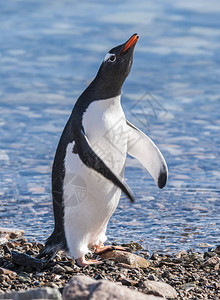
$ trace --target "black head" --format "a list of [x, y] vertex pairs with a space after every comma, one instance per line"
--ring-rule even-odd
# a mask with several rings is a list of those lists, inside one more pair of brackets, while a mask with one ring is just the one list
[[91, 93], [91, 89], [97, 93], [96, 100], [101, 99], [106, 99], [117, 96], [121, 93], [121, 88], [126, 78], [130, 72], [133, 60], [133, 56], [134, 48], [138, 40], [139, 36], [134, 33], [128, 41], [123, 44], [111, 49], [106, 55], [104, 60], [100, 67], [96, 77], [93, 81], [89, 87]]

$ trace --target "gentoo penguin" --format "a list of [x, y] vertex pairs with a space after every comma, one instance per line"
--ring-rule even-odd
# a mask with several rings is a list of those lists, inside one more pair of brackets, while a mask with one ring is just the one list
[[134, 48], [139, 36], [135, 33], [127, 42], [110, 50], [106, 55], [95, 78], [80, 96], [76, 102], [59, 142], [55, 156], [52, 173], [52, 188], [55, 225], [53, 233], [46, 242], [45, 247], [38, 257], [51, 256], [58, 250], [67, 250], [79, 266], [84, 266], [98, 262], [94, 260], [86, 260], [85, 256], [91, 249], [99, 254], [105, 247], [107, 223], [118, 205], [122, 190], [134, 202], [133, 196], [129, 188], [123, 181], [125, 164], [127, 153], [139, 160], [149, 172], [160, 188], [165, 186], [168, 172], [166, 163], [161, 153], [152, 140], [127, 120], [121, 106], [121, 88], [130, 71], [132, 65]]

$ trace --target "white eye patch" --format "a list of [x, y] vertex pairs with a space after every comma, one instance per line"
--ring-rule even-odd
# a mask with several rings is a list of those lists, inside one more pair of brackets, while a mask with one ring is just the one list
[[111, 53], [107, 53], [104, 59], [104, 62], [108, 60], [111, 56], [112, 54]]
[[114, 62], [116, 60], [116, 56], [115, 55], [111, 53], [107, 53], [104, 59], [104, 63], [105, 62], [110, 59], [111, 62]]

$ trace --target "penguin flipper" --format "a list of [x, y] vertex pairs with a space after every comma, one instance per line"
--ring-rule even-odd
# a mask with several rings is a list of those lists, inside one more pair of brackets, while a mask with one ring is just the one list
[[163, 156], [158, 148], [151, 139], [136, 127], [128, 121], [126, 121], [129, 128], [128, 141], [128, 154], [135, 158], [146, 168], [157, 184], [159, 188], [163, 188], [166, 184], [167, 179], [168, 175], [168, 170], [167, 165]]
[[84, 130], [81, 130], [78, 137], [76, 147], [74, 145], [74, 153], [76, 153], [77, 152], [82, 162], [88, 167], [93, 169], [103, 176], [107, 179], [111, 181], [123, 191], [127, 196], [130, 200], [132, 202], [134, 202], [134, 198], [130, 189], [128, 185], [121, 180], [117, 175], [112, 172], [109, 168], [103, 161], [93, 150], [90, 144], [88, 139], [83, 131]]

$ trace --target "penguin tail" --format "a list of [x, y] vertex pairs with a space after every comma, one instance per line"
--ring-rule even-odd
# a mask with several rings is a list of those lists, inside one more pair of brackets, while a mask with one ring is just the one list
[[38, 254], [36, 258], [40, 259], [44, 258], [48, 261], [52, 260], [56, 254], [59, 250], [68, 251], [68, 247], [67, 246], [64, 232], [58, 232], [54, 230], [50, 237], [47, 240], [43, 249], [41, 249], [39, 254]]

